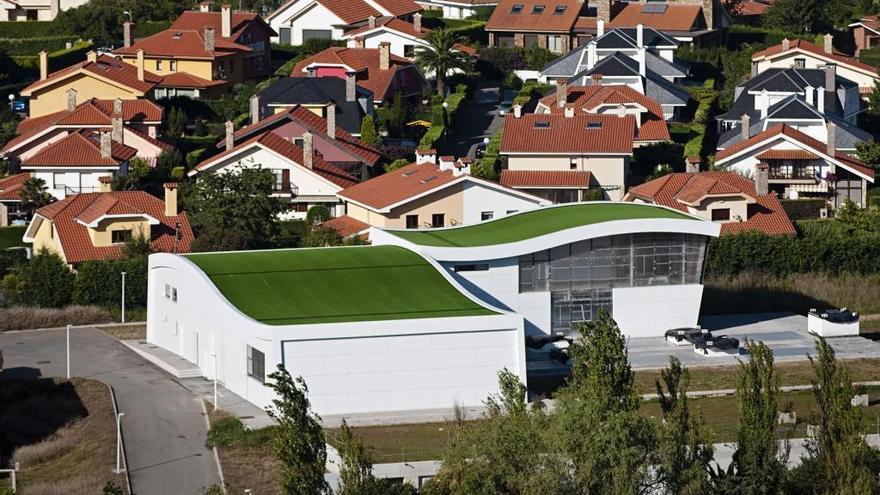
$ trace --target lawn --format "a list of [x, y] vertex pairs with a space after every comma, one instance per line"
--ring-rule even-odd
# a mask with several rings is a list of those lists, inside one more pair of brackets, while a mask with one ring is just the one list
[[97, 328], [103, 332], [119, 340], [146, 340], [146, 324], [139, 324], [137, 325], [114, 325], [98, 326]]
[[[115, 418], [109, 390], [106, 385], [94, 380], [76, 379], [69, 382], [59, 379], [22, 379], [0, 378], [0, 422], [5, 432], [0, 437], [0, 452], [7, 456], [11, 451], [15, 462], [21, 463], [18, 475], [19, 491], [24, 494], [80, 493], [99, 494], [109, 480], [122, 487], [126, 485], [124, 475], [114, 475], [116, 449], [115, 445], [116, 433]], [[5, 486], [5, 479], [0, 482], [0, 492]]]
[[22, 239], [27, 227], [25, 226], [10, 226], [6, 227], [0, 227], [0, 250], [1, 250], [13, 247], [19, 247], [27, 245]]
[[[450, 439], [450, 434], [456, 426], [453, 422], [439, 422], [408, 425], [378, 426], [372, 427], [352, 427], [353, 431], [363, 442], [374, 463], [392, 463], [440, 459]], [[336, 445], [336, 439], [339, 434], [339, 429], [324, 429], [328, 442], [332, 445]]]
[[480, 316], [495, 314], [474, 302], [454, 288], [438, 271], [419, 255], [403, 248], [392, 246], [363, 246], [329, 249], [299, 249], [190, 255], [186, 257], [203, 270], [232, 304], [249, 316], [270, 325], [279, 325], [461, 316]]
[[271, 450], [270, 441], [273, 429], [246, 430], [240, 421], [222, 410], [210, 413], [212, 428], [209, 434], [209, 444], [217, 447], [228, 494], [243, 494], [247, 488], [255, 494], [268, 494], [280, 492], [279, 464]]
[[670, 219], [693, 220], [693, 217], [675, 211], [632, 203], [617, 203], [604, 202], [598, 203], [574, 204], [551, 208], [543, 208], [505, 217], [492, 221], [474, 225], [442, 230], [428, 230], [392, 231], [394, 235], [419, 245], [443, 247], [471, 247], [495, 245], [520, 241], [552, 233], [566, 229], [617, 220], [650, 219]]

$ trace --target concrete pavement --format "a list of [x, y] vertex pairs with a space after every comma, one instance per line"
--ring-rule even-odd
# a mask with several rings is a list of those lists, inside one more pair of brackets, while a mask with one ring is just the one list
[[[116, 340], [93, 328], [71, 330], [71, 374], [102, 381], [114, 387], [120, 412], [125, 413], [122, 424], [133, 491], [137, 495], [168, 494], [200, 494], [206, 486], [221, 483], [212, 450], [205, 448], [206, 424], [199, 399], [170, 376], [139, 357]], [[4, 354], [6, 372], [13, 374], [51, 376], [65, 376], [65, 331], [0, 332], [0, 349]]]

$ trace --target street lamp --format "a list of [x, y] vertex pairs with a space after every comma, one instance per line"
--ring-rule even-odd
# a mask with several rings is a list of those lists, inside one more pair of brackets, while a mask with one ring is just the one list
[[131, 12], [126, 10], [127, 11], [123, 11], [123, 15], [127, 15], [129, 19], [129, 22], [133, 22], [133, 18]]
[[66, 371], [67, 379], [70, 380], [70, 332], [71, 326], [69, 323], [66, 327]]
[[126, 413], [117, 413], [116, 417], [117, 421], [117, 456], [116, 469], [115, 473], [118, 474], [122, 473], [121, 466], [122, 449], [121, 440], [121, 418]]
[[125, 279], [126, 273], [124, 270], [121, 274], [121, 284], [122, 282], [121, 289], [121, 323], [125, 323]]
[[14, 112], [14, 105], [15, 95], [11, 93], [8, 96], [10, 110]]
[[444, 142], [448, 147], [448, 134], [449, 130], [448, 111], [447, 112], [448, 106], [448, 102], [443, 101], [441, 105], [443, 110], [443, 120], [444, 130], [443, 128], [444, 136]]

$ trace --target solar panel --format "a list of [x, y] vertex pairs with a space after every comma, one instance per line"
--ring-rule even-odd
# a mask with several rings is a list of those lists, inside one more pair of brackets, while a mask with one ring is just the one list
[[665, 13], [667, 9], [668, 5], [664, 3], [660, 4], [660, 3], [655, 4], [649, 3], [642, 6], [642, 13]]

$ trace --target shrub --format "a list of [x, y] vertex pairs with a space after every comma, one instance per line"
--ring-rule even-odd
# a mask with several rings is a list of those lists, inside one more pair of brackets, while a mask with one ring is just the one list
[[39, 328], [51, 328], [62, 327], [68, 324], [75, 325], [81, 325], [113, 322], [113, 318], [107, 309], [95, 306], [82, 306], [74, 305], [58, 309], [52, 308], [39, 308], [19, 306], [15, 306], [8, 308], [0, 308], [0, 332], [4, 331]]
[[187, 168], [192, 169], [197, 165], [204, 159], [206, 152], [206, 148], [200, 148], [189, 152], [186, 156], [186, 160]]
[[331, 215], [330, 210], [326, 206], [320, 205], [315, 205], [310, 208], [307, 213], [306, 218], [306, 223], [309, 225], [317, 225], [326, 221], [330, 219]]
[[6, 249], [12, 247], [24, 246], [25, 244], [22, 238], [26, 230], [27, 226], [10, 226], [6, 227], [0, 227], [0, 250]]
[[826, 201], [822, 199], [809, 199], [787, 200], [783, 199], [779, 201], [786, 213], [792, 221], [799, 220], [814, 219], [818, 219], [820, 215], [819, 210], [826, 207]]
[[79, 266], [73, 292], [73, 300], [74, 304], [87, 305], [115, 306], [120, 304], [121, 296], [121, 273], [126, 271], [126, 308], [145, 307], [147, 294], [147, 260], [145, 256], [120, 260], [92, 260], [84, 262]]
[[13, 303], [43, 307], [61, 307], [69, 304], [74, 280], [74, 276], [65, 263], [58, 255], [42, 249], [27, 263], [15, 268], [13, 273], [8, 274], [6, 278], [13, 277], [13, 282], [8, 286], [4, 285], [8, 299]]

